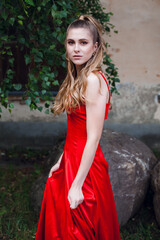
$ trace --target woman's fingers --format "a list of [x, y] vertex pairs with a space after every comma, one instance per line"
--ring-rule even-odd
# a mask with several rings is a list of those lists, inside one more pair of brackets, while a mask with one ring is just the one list
[[59, 164], [55, 164], [51, 169], [49, 173], [48, 177], [51, 177], [53, 172], [54, 172], [59, 168]]
[[48, 178], [52, 176], [52, 171], [50, 171], [48, 177]]
[[74, 209], [75, 208], [80, 204], [83, 202], [84, 198], [83, 196], [77, 200], [75, 199], [73, 199], [69, 196], [68, 195], [68, 199], [70, 206], [70, 208]]
[[74, 209], [80, 204], [84, 201], [82, 200], [78, 201], [79, 202], [75, 201], [70, 204], [70, 208], [73, 209]]
[[52, 175], [52, 172], [50, 170], [48, 177], [49, 179]]
[[75, 209], [78, 205], [79, 204], [74, 204], [76, 203], [70, 205], [71, 210], [72, 209]]

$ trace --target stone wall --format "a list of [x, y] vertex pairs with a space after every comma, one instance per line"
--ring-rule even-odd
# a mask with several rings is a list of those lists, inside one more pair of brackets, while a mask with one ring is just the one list
[[[111, 17], [111, 21], [119, 32], [118, 34], [111, 33], [112, 37], [106, 36], [105, 37], [111, 46], [108, 50], [111, 55], [114, 62], [119, 69], [119, 72], [121, 83], [117, 85], [120, 95], [113, 94], [111, 100], [113, 107], [104, 126], [115, 130], [130, 134], [143, 140], [148, 145], [152, 144], [152, 147], [156, 147], [160, 146], [160, 101], [158, 101], [158, 94], [160, 94], [160, 36], [159, 32], [160, 26], [160, 1], [156, 0], [133, 0], [135, 1], [123, 0], [120, 1], [116, 0], [101, 0], [102, 5], [105, 7], [107, 12], [113, 12], [115, 16]], [[58, 122], [66, 124], [66, 115], [62, 114], [61, 116], [55, 117], [41, 113], [37, 111], [30, 111], [28, 107], [21, 101], [15, 101], [15, 108], [10, 116], [9, 110], [4, 110], [0, 121], [7, 126], [14, 126], [14, 122], [35, 122], [42, 122], [49, 123], [53, 122], [55, 127]], [[1, 128], [1, 132], [4, 130], [4, 124]]]
[[121, 83], [118, 87], [118, 89], [121, 95], [117, 96], [114, 95], [112, 99], [113, 103], [113, 110], [111, 114], [111, 119], [115, 122], [140, 123], [160, 123], [160, 102], [158, 102], [158, 94], [160, 94], [160, 36], [159, 32], [160, 26], [160, 2], [157, 0], [140, 0], [142, 1], [134, 0], [135, 1], [123, 0], [120, 1], [116, 0], [101, 0], [101, 2], [106, 9], [107, 12], [113, 11], [114, 15], [111, 19], [112, 22], [116, 27], [119, 32], [118, 34], [112, 34], [112, 37], [106, 36], [106, 38], [110, 44], [109, 52], [112, 56], [114, 63], [118, 66]]

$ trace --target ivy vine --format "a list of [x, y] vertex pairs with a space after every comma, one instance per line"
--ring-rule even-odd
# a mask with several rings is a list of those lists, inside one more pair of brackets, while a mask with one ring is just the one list
[[[52, 93], [53, 86], [59, 85], [61, 81], [59, 78], [59, 73], [65, 76], [66, 71], [65, 60], [65, 52], [64, 43], [67, 26], [77, 17], [82, 14], [91, 14], [100, 21], [104, 28], [105, 32], [110, 33], [112, 29], [116, 34], [115, 26], [110, 23], [110, 18], [113, 14], [112, 12], [106, 13], [99, 0], [54, 0], [14, 0], [1, 0], [0, 5], [0, 62], [7, 61], [7, 68], [4, 75], [1, 74], [0, 91], [0, 101], [1, 105], [0, 110], [0, 115], [2, 112], [2, 106], [6, 108], [11, 112], [14, 107], [14, 103], [10, 102], [8, 98], [9, 92], [14, 90], [19, 91], [24, 89], [23, 99], [30, 109], [37, 109], [48, 114], [50, 111], [50, 104], [54, 101]], [[24, 52], [24, 58], [25, 64], [28, 70], [28, 80], [24, 87], [21, 83], [13, 83], [13, 79], [15, 78], [15, 59], [12, 48], [13, 44], [20, 52]], [[104, 59], [105, 69], [109, 82], [112, 94], [113, 92], [118, 93], [116, 86], [116, 83], [120, 81], [118, 77], [118, 70], [107, 53]], [[44, 101], [44, 106], [40, 105], [41, 100]], [[107, 42], [105, 46], [109, 46]]]

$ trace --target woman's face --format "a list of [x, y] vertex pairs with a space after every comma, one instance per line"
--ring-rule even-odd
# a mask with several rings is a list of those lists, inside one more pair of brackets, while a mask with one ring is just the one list
[[68, 32], [66, 44], [66, 50], [68, 54], [69, 59], [75, 64], [76, 68], [80, 68], [80, 66], [87, 62], [92, 56], [92, 55], [96, 50], [98, 45], [97, 41], [94, 45], [93, 40], [93, 38], [91, 33], [88, 29], [82, 28], [71, 28]]

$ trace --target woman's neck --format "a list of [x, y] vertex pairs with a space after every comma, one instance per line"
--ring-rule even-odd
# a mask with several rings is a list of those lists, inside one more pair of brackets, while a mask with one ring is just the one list
[[78, 77], [82, 68], [82, 66], [78, 65], [77, 67], [76, 65], [76, 69], [77, 77]]

